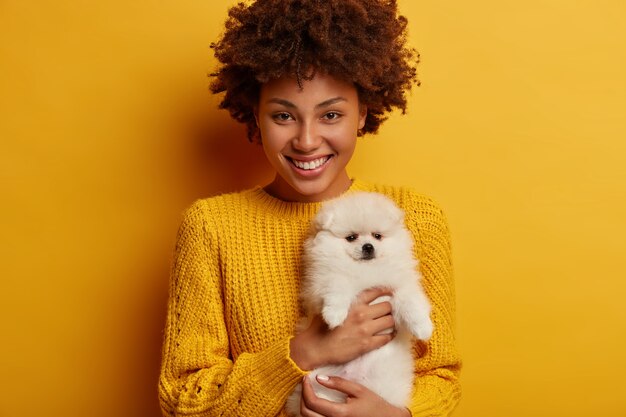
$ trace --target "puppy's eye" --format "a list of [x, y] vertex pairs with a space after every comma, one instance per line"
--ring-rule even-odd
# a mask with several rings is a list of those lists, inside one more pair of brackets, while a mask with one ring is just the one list
[[349, 242], [355, 241], [358, 237], [358, 234], [350, 234], [352, 235], [348, 235], [345, 239]]
[[383, 236], [381, 234], [377, 233], [372, 233], [372, 236], [377, 240], [381, 240]]

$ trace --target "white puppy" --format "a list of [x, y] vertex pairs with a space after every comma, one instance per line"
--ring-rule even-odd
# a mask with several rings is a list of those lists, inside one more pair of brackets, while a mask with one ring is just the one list
[[[313, 370], [309, 376], [317, 396], [337, 402], [345, 402], [345, 395], [337, 391], [329, 390], [316, 382], [315, 375], [337, 375], [360, 383], [379, 395], [395, 406], [402, 407], [408, 405], [414, 379], [414, 363], [412, 355], [412, 335], [423, 341], [430, 338], [433, 328], [430, 318], [430, 304], [421, 286], [417, 260], [413, 257], [411, 233], [404, 227], [404, 213], [388, 198], [380, 194], [360, 192], [350, 194], [325, 203], [313, 221], [312, 233], [305, 243], [303, 260], [304, 270], [301, 298], [309, 322], [312, 317], [320, 314], [330, 329], [340, 326], [345, 320], [352, 305], [363, 290], [374, 287], [385, 287], [392, 290], [393, 297], [381, 297], [373, 302], [391, 301], [396, 333], [395, 339], [383, 346], [343, 365], [326, 366]], [[299, 416], [301, 389], [300, 383], [287, 401], [286, 408], [291, 415]]]

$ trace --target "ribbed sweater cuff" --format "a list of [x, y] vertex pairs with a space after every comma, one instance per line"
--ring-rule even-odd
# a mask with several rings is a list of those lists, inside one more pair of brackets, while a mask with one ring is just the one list
[[302, 379], [306, 373], [298, 367], [290, 357], [290, 337], [276, 343], [255, 356], [253, 365], [250, 377], [265, 395], [267, 399], [279, 401], [284, 404], [285, 400], [295, 387]]
[[443, 380], [438, 383], [432, 384], [419, 384], [416, 392], [413, 397], [411, 404], [409, 408], [413, 417], [435, 416], [439, 417], [448, 416], [454, 409], [459, 401], [461, 396], [461, 392], [459, 384], [453, 384], [448, 381]]

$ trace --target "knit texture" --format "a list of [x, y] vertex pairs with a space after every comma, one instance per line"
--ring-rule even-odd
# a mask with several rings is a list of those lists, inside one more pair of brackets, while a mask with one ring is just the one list
[[[289, 394], [305, 374], [290, 358], [289, 343], [301, 312], [298, 303], [302, 247], [312, 219], [322, 203], [290, 203], [275, 199], [259, 187], [196, 201], [185, 213], [178, 234], [172, 271], [159, 386], [159, 399], [164, 416], [224, 416], [241, 417], [286, 416], [282, 408]], [[355, 179], [349, 191], [373, 191], [387, 195], [406, 211], [405, 221], [415, 240], [415, 253], [420, 262], [423, 284], [433, 306], [431, 315], [435, 330], [430, 342], [415, 344], [416, 366], [416, 383], [410, 407], [413, 416], [448, 416], [460, 399], [459, 375], [461, 364], [454, 337], [455, 317], [454, 290], [448, 227], [442, 211], [432, 200], [404, 188], [371, 185]]]

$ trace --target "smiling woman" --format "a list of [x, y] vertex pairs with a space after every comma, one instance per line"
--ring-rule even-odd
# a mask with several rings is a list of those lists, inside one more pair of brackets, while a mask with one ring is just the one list
[[285, 416], [286, 399], [309, 371], [323, 365], [347, 363], [389, 343], [394, 338], [391, 304], [369, 305], [387, 290], [368, 287], [351, 307], [345, 322], [331, 330], [318, 315], [302, 332], [295, 332], [300, 309], [298, 298], [302, 268], [299, 257], [313, 217], [324, 201], [355, 191], [371, 191], [385, 194], [406, 212], [405, 222], [415, 242], [414, 254], [420, 261], [425, 289], [431, 301], [435, 331], [429, 342], [414, 342], [416, 376], [409, 402], [402, 406], [389, 404], [380, 394], [343, 375], [318, 376], [317, 382], [348, 397], [346, 402], [333, 402], [316, 396], [305, 379], [301, 395], [296, 395], [302, 417], [367, 416], [407, 417], [449, 415], [460, 398], [460, 359], [456, 350], [454, 332], [454, 296], [449, 238], [445, 216], [433, 201], [408, 189], [368, 184], [350, 177], [346, 168], [355, 151], [359, 135], [376, 132], [392, 108], [406, 109], [405, 93], [416, 81], [416, 53], [405, 46], [406, 19], [397, 15], [396, 1], [364, 0], [319, 2], [312, 0], [258, 0], [252, 4], [240, 3], [231, 9], [223, 38], [213, 46], [220, 64], [211, 90], [224, 94], [221, 107], [228, 109], [235, 119], [247, 125], [249, 138], [261, 145], [275, 175], [269, 185], [200, 200], [187, 210], [179, 233], [172, 276], [160, 382], [161, 405], [164, 415], [231, 416]]

